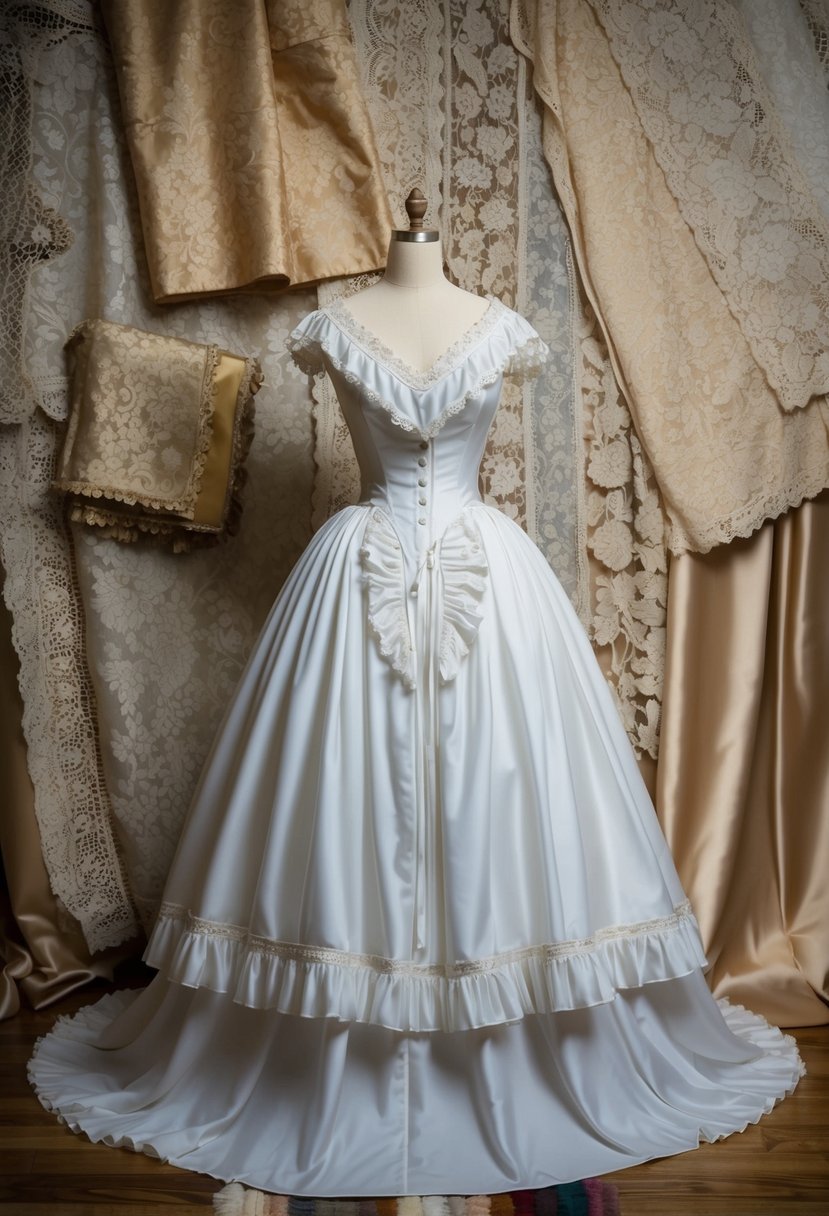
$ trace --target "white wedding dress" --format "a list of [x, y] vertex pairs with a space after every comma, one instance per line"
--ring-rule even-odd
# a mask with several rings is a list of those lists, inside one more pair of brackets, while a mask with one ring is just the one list
[[493, 298], [482, 319], [425, 374], [410, 369], [357, 324], [343, 303], [311, 313], [289, 342], [299, 365], [330, 372], [349, 426], [362, 473], [361, 501], [336, 513], [314, 535], [272, 607], [215, 739], [189, 812], [145, 959], [160, 971], [146, 990], [114, 993], [57, 1024], [36, 1046], [28, 1071], [39, 1098], [73, 1129], [229, 1181], [302, 1196], [474, 1194], [549, 1186], [693, 1148], [753, 1123], [796, 1086], [803, 1069], [793, 1040], [755, 1015], [709, 994], [698, 930], [603, 676], [574, 611], [542, 554], [518, 525], [479, 497], [478, 467], [505, 375], [532, 374], [545, 348], [526, 320]]

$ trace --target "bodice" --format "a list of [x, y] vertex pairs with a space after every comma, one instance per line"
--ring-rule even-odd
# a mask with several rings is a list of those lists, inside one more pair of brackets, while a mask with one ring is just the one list
[[297, 362], [312, 373], [324, 367], [329, 373], [351, 435], [361, 475], [361, 503], [375, 506], [386, 513], [398, 536], [409, 574], [470, 502], [480, 501], [478, 474], [488, 432], [498, 405], [504, 374], [519, 378], [535, 371], [547, 350], [532, 327], [518, 314], [491, 296], [485, 314], [425, 372], [410, 367], [356, 321], [341, 302], [309, 314], [292, 334], [288, 344]]
[[369, 620], [390, 663], [411, 687], [416, 686], [415, 639], [418, 632], [410, 599], [417, 594], [425, 573], [435, 569], [434, 579], [442, 584], [430, 598], [440, 602], [440, 677], [445, 681], [451, 679], [478, 626], [477, 602], [482, 594], [486, 568], [470, 507], [482, 502], [478, 486], [478, 470], [506, 374], [520, 380], [537, 372], [548, 350], [528, 321], [493, 297], [482, 317], [429, 368], [422, 372], [407, 365], [356, 321], [342, 302], [309, 314], [291, 334], [288, 344], [295, 361], [308, 372], [328, 371], [352, 438], [361, 476], [360, 503], [369, 513], [360, 553], [369, 587]]

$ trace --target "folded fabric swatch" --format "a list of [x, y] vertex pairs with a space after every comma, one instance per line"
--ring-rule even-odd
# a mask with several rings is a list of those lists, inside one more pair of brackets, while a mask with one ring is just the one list
[[51, 488], [67, 493], [69, 518], [99, 526], [101, 534], [132, 542], [142, 536], [181, 552], [237, 532], [241, 511], [240, 492], [246, 476], [244, 465], [253, 435], [253, 397], [263, 381], [258, 361], [207, 345], [151, 333], [100, 319], [82, 321], [66, 342], [71, 365], [71, 397], [68, 424]]

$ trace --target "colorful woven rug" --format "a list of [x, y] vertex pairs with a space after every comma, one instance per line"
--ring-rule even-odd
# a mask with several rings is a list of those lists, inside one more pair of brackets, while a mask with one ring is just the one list
[[416, 1196], [348, 1199], [300, 1198], [268, 1193], [244, 1187], [232, 1182], [214, 1195], [214, 1212], [219, 1216], [620, 1216], [618, 1192], [615, 1187], [594, 1178], [542, 1189], [473, 1196]]

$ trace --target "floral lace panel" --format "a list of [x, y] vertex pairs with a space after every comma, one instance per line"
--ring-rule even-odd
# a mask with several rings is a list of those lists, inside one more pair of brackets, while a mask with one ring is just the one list
[[[89, 910], [84, 927], [90, 946], [106, 946], [124, 937], [124, 874], [131, 899], [148, 923], [159, 898], [186, 810], [217, 726], [274, 596], [310, 536], [311, 430], [306, 384], [289, 365], [283, 342], [300, 317], [316, 306], [316, 293], [294, 293], [276, 302], [259, 297], [178, 305], [161, 319], [151, 305], [135, 193], [123, 142], [118, 95], [101, 35], [91, 28], [55, 43], [40, 59], [34, 96], [35, 181], [45, 201], [67, 217], [75, 239], [60, 260], [39, 265], [31, 275], [25, 353], [37, 396], [59, 418], [68, 412], [67, 384], [53, 369], [63, 367], [62, 346], [70, 330], [87, 315], [89, 298], [100, 301], [99, 312], [115, 321], [201, 343], [258, 352], [268, 388], [258, 397], [256, 437], [246, 462], [245, 519], [239, 534], [214, 551], [180, 558], [98, 537], [79, 525], [71, 530], [76, 542], [77, 584], [68, 577], [68, 540], [26, 487], [26, 476], [16, 468], [9, 491], [21, 505], [31, 501], [33, 536], [15, 559], [17, 571], [47, 595], [54, 620], [47, 626], [59, 656], [29, 650], [23, 694], [31, 706], [41, 703], [44, 723], [54, 724], [72, 687], [65, 675], [81, 662], [80, 640], [69, 623], [85, 618], [89, 665], [94, 675], [102, 760], [122, 857], [99, 850], [91, 878], [73, 835], [86, 818], [87, 804], [71, 786], [63, 793], [61, 749], [75, 757], [78, 787], [100, 789], [77, 744], [89, 721], [84, 697], [74, 693], [74, 715], [65, 716], [65, 736], [38, 729], [44, 766], [37, 776], [42, 832], [63, 847], [45, 854], [54, 888], [75, 890]], [[21, 622], [35, 615], [22, 598], [12, 608]], [[18, 508], [11, 515], [15, 544], [23, 544]], [[59, 436], [49, 433], [51, 460]], [[136, 931], [136, 917], [130, 908], [129, 930]]]
[[[632, 413], [637, 435], [654, 471], [670, 523], [668, 542], [671, 552], [706, 551], [737, 536], [747, 536], [765, 520], [819, 492], [829, 480], [826, 428], [829, 423], [829, 397], [819, 396], [803, 409], [783, 411], [716, 282], [656, 162], [605, 36], [587, 0], [513, 0], [513, 34], [529, 58], [536, 57], [532, 79], [545, 104], [543, 146], [569, 220], [582, 282], [601, 324], [614, 370]], [[645, 212], [631, 181], [648, 183], [650, 206]], [[554, 60], [544, 57], [542, 48], [552, 40], [558, 49]]]
[[589, 635], [606, 671], [625, 727], [637, 753], [657, 757], [664, 667], [667, 609], [667, 522], [653, 474], [635, 434], [629, 412], [617, 384], [603, 338], [590, 305], [584, 302], [582, 349], [581, 396], [583, 409], [587, 494], [587, 546], [591, 559]]
[[732, 5], [713, 0], [668, 0], [655, 6], [650, 0], [590, 0], [604, 28], [655, 156], [680, 207], [757, 360], [786, 410], [805, 405], [812, 396], [829, 392], [829, 218], [818, 205], [762, 77], [742, 20]]
[[39, 54], [76, 27], [70, 19], [52, 21], [46, 4], [38, 11], [4, 5], [0, 11], [0, 62], [3, 66], [0, 94], [0, 166], [3, 189], [0, 199], [0, 222], [5, 258], [0, 290], [0, 422], [11, 423], [24, 420], [34, 407], [32, 387], [22, 359], [24, 301], [32, 267], [60, 255], [71, 244], [71, 232], [63, 219], [43, 201], [31, 182], [32, 143], [31, 138], [31, 97], [32, 77]]

